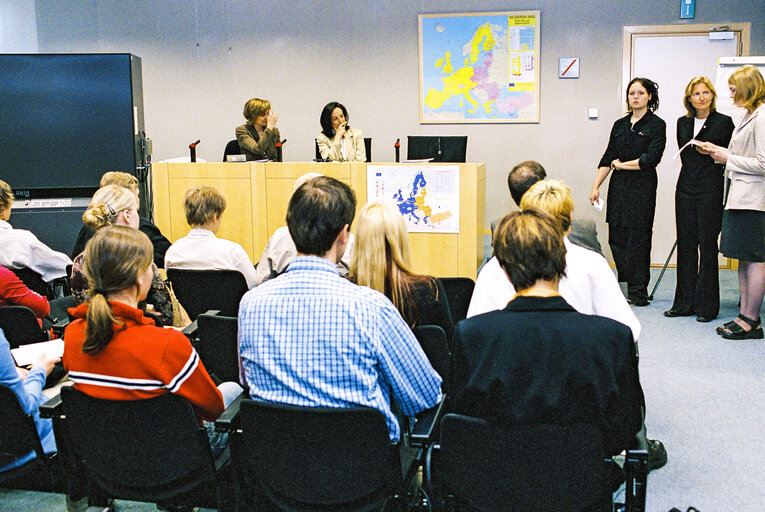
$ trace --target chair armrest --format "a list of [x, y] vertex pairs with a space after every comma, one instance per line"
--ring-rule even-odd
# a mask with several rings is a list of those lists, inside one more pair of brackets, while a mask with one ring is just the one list
[[60, 394], [58, 394], [50, 399], [39, 407], [40, 417], [43, 418], [52, 418], [61, 416], [63, 413], [62, 402]]
[[445, 411], [445, 404], [448, 396], [443, 395], [442, 400], [434, 407], [421, 412], [416, 417], [416, 422], [410, 435], [410, 445], [417, 447], [422, 447], [435, 441], [434, 436], [438, 431], [437, 428]]
[[197, 338], [198, 324], [196, 319], [180, 331], [190, 340], [193, 340]]
[[215, 430], [221, 432], [232, 432], [238, 428], [239, 418], [239, 412], [242, 401], [249, 399], [249, 394], [244, 390], [238, 397], [234, 399], [219, 417], [215, 421]]

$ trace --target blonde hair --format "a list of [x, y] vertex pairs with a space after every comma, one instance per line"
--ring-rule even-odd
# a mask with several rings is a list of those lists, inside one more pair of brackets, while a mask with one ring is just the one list
[[0, 179], [0, 213], [4, 212], [7, 208], [11, 206], [14, 196], [13, 192], [10, 186], [4, 181]]
[[320, 174], [322, 173], [313, 172], [307, 173], [301, 176], [296, 179], [293, 185], [293, 193], [302, 185], [308, 181], [314, 178], [319, 177], [324, 175]]
[[271, 105], [269, 101], [257, 98], [252, 98], [246, 102], [243, 111], [243, 115], [248, 122], [253, 123], [258, 116], [265, 115], [271, 110]]
[[134, 193], [137, 193], [139, 184], [138, 179], [134, 176], [128, 173], [119, 171], [109, 171], [102, 176], [99, 187], [104, 187], [108, 185], [117, 185], [130, 190]]
[[85, 340], [82, 347], [83, 353], [94, 355], [101, 351], [109, 344], [114, 334], [114, 323], [122, 327], [124, 323], [115, 317], [106, 297], [109, 294], [119, 292], [137, 284], [138, 276], [150, 266], [153, 260], [153, 247], [148, 237], [140, 231], [124, 226], [109, 226], [98, 231], [87, 244], [85, 250], [84, 272], [89, 283], [90, 300], [86, 319]]
[[226, 206], [226, 199], [215, 187], [205, 185], [192, 187], [187, 191], [184, 202], [185, 213], [187, 222], [190, 226], [197, 225], [204, 225], [213, 220], [216, 215], [220, 217], [225, 210]]
[[567, 232], [570, 227], [574, 205], [570, 190], [562, 181], [552, 180], [544, 180], [536, 183], [525, 193], [521, 199], [520, 208], [524, 210], [531, 208], [537, 208], [551, 215], [559, 222], [563, 232]]
[[120, 212], [138, 208], [138, 200], [135, 194], [129, 190], [117, 185], [108, 185], [97, 190], [93, 197], [89, 206], [82, 216], [84, 224], [95, 231], [106, 226], [114, 224]]
[[712, 93], [712, 99], [710, 105], [710, 112], [715, 111], [716, 109], [716, 103], [717, 93], [711, 81], [706, 76], [699, 76], [692, 78], [686, 87], [683, 103], [687, 111], [686, 117], [695, 117], [696, 113], [696, 109], [693, 106], [690, 100], [691, 96], [696, 85], [701, 84], [705, 85]]
[[354, 225], [355, 241], [350, 270], [350, 278], [359, 285], [369, 287], [386, 295], [399, 311], [404, 319], [412, 326], [416, 317], [415, 305], [411, 287], [416, 282], [427, 281], [435, 288], [434, 278], [413, 274], [410, 268], [410, 246], [407, 228], [401, 215], [382, 203], [370, 203], [361, 208]]
[[728, 84], [736, 86], [733, 100], [734, 104], [738, 105], [750, 111], [754, 110], [762, 104], [765, 100], [765, 81], [761, 73], [755, 66], [750, 65], [746, 65], [732, 73], [728, 80]]

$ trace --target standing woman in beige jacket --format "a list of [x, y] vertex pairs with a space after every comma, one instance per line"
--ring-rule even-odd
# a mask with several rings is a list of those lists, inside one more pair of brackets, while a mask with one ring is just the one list
[[747, 109], [744, 118], [733, 134], [728, 149], [707, 142], [702, 145], [701, 150], [709, 154], [716, 162], [726, 163], [726, 199], [722, 225], [721, 251], [726, 257], [739, 259], [739, 282], [741, 299], [740, 314], [736, 319], [721, 326], [716, 330], [726, 339], [763, 339], [763, 330], [759, 314], [765, 293], [765, 81], [755, 66], [745, 66], [731, 74], [728, 83], [734, 105]]

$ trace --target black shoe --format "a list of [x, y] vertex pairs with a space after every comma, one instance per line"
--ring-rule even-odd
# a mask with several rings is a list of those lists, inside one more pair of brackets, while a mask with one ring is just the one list
[[699, 322], [705, 323], [710, 322], [716, 318], [716, 314], [715, 316], [709, 316], [701, 314], [699, 314], [696, 319], [698, 323]]
[[634, 306], [641, 307], [647, 306], [650, 304], [647, 298], [635, 297], [631, 297], [627, 300], [629, 304]]
[[675, 309], [670, 309], [663, 312], [664, 316], [667, 317], [671, 318], [678, 317], [691, 316], [695, 313], [691, 312], [682, 312]]
[[667, 463], [667, 452], [662, 442], [658, 440], [653, 440], [647, 439], [648, 449], [647, 447], [648, 455], [648, 460], [647, 465], [649, 471], [661, 468]]

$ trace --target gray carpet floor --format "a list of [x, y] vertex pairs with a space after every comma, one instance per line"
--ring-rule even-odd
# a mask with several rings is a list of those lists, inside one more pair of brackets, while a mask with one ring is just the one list
[[[684, 512], [688, 506], [694, 506], [701, 512], [765, 511], [765, 427], [765, 343], [761, 340], [733, 341], [723, 339], [714, 332], [716, 326], [737, 315], [738, 286], [736, 272], [721, 271], [721, 312], [717, 321], [704, 324], [695, 321], [695, 317], [667, 318], [661, 314], [672, 305], [676, 275], [670, 268], [665, 275], [650, 306], [634, 309], [644, 328], [639, 342], [641, 382], [646, 396], [647, 411], [646, 422], [649, 437], [663, 441], [668, 451], [668, 465], [649, 474], [647, 512], [665, 512], [674, 506]], [[62, 496], [28, 492], [0, 490], [0, 509], [4, 512], [27, 511], [62, 511], [66, 509]], [[118, 501], [118, 510], [139, 512], [157, 510], [151, 505]], [[653, 270], [651, 288], [658, 278], [658, 270]]]

